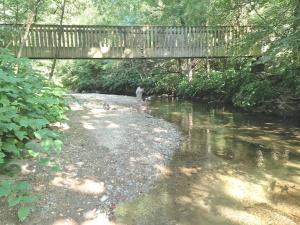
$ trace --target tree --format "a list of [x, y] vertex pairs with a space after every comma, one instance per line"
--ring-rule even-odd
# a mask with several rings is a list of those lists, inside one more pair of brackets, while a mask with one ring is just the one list
[[[62, 30], [60, 30], [58, 38], [58, 46], [55, 50], [55, 58], [53, 60], [50, 73], [49, 75], [49, 79], [51, 80], [53, 76], [55, 67], [56, 65], [56, 61], [58, 56], [59, 46], [61, 46], [61, 42]], [[60, 29], [61, 29], [63, 22], [65, 11], [66, 4], [66, 0], [62, 0], [61, 3], [61, 5], [60, 10], [61, 8], [60, 23], [59, 21]]]

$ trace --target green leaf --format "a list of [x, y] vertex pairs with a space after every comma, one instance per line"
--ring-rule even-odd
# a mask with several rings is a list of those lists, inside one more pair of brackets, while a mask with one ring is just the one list
[[29, 155], [35, 158], [36, 157], [40, 155], [40, 153], [38, 152], [36, 152], [32, 150], [28, 150]]
[[26, 203], [33, 203], [38, 201], [38, 197], [36, 196], [22, 196], [20, 201]]
[[27, 181], [23, 181], [19, 183], [18, 183], [16, 187], [15, 188], [16, 191], [21, 191], [22, 192], [27, 191], [30, 187], [29, 183]]
[[45, 119], [32, 119], [34, 120], [30, 120], [30, 127], [34, 128], [35, 129], [40, 129], [44, 127], [45, 125], [49, 124], [49, 121]]
[[41, 158], [39, 161], [39, 163], [45, 166], [50, 162], [50, 159], [48, 158]]
[[12, 187], [12, 182], [10, 181], [2, 181], [0, 184], [0, 197], [8, 196], [11, 193], [12, 189], [11, 191]]
[[2, 149], [6, 151], [7, 152], [9, 152], [17, 154], [19, 153], [19, 151], [15, 144], [11, 142], [4, 142], [2, 145]]
[[56, 166], [52, 166], [51, 169], [51, 171], [56, 172], [62, 170], [62, 167], [57, 165]]
[[60, 152], [63, 144], [64, 143], [60, 140], [47, 139], [43, 141], [42, 144], [43, 151], [49, 153], [54, 151], [58, 153]]
[[21, 222], [25, 220], [28, 216], [30, 212], [30, 208], [28, 207], [20, 207], [18, 210], [18, 217]]
[[10, 189], [6, 189], [2, 187], [0, 187], [0, 197], [8, 196], [11, 192], [11, 190]]
[[19, 203], [20, 203], [21, 198], [20, 197], [12, 196], [12, 195], [8, 197], [8, 201], [9, 207], [12, 207], [18, 204]]
[[35, 142], [31, 141], [27, 142], [25, 145], [26, 149], [30, 149], [29, 150], [33, 149], [37, 149], [39, 146], [39, 144]]
[[34, 133], [36, 138], [38, 138], [40, 140], [46, 138], [58, 138], [59, 135], [57, 133], [46, 128], [39, 130], [35, 132]]
[[23, 131], [15, 131], [14, 133], [18, 139], [22, 141], [23, 139], [27, 138], [27, 132]]
[[20, 125], [24, 127], [30, 127], [34, 129], [40, 129], [42, 128], [50, 122], [48, 120], [43, 118], [44, 119], [28, 119], [24, 117], [20, 120], [19, 121]]
[[[0, 152], [0, 164], [4, 163], [4, 159], [6, 156], [4, 153]], [[0, 145], [0, 147], [1, 147], [1, 146]]]

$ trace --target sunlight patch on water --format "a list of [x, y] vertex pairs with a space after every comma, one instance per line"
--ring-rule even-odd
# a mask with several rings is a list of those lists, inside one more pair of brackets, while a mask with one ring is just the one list
[[268, 200], [266, 193], [264, 189], [260, 184], [256, 184], [243, 180], [234, 177], [230, 177], [226, 176], [222, 178], [225, 182], [224, 187], [226, 195], [227, 194], [236, 200], [242, 201], [253, 202], [267, 202]]
[[231, 208], [224, 206], [218, 206], [218, 211], [221, 215], [230, 220], [238, 224], [249, 225], [259, 225], [264, 224], [259, 217], [256, 216], [248, 213], [248, 212]]

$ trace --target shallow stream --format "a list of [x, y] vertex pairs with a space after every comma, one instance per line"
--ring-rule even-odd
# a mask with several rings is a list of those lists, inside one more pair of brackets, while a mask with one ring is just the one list
[[123, 224], [150, 225], [188, 225], [247, 224], [252, 225], [259, 224], [274, 224], [287, 225], [300, 224], [300, 122], [295, 120], [284, 120], [260, 114], [250, 114], [238, 112], [224, 107], [216, 107], [203, 104], [184, 101], [161, 101], [152, 102], [150, 109], [152, 115], [176, 124], [184, 137], [181, 147], [175, 153], [167, 166], [157, 165], [160, 180], [152, 191], [132, 201], [120, 204], [115, 211], [117, 221]]

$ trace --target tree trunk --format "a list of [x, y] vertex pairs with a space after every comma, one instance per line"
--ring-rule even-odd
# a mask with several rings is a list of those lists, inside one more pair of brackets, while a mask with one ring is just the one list
[[178, 70], [181, 75], [182, 73], [182, 59], [178, 58], [180, 59], [177, 59], [178, 65]]
[[295, 18], [293, 26], [295, 32], [299, 31], [297, 32], [299, 32], [300, 22], [300, 1], [296, 1], [296, 4], [294, 12], [294, 16]]
[[5, 24], [6, 20], [6, 9], [5, 0], [2, 0], [3, 8], [2, 15], [3, 13], [2, 17], [3, 15], [3, 20]]
[[206, 59], [206, 72], [209, 73], [210, 73], [211, 70], [210, 67], [211, 69], [210, 65], [210, 61], [208, 57]]
[[188, 81], [191, 82], [193, 78], [193, 69], [191, 64], [192, 60], [191, 59], [187, 59], [186, 62], [187, 63], [186, 76], [188, 77]]
[[55, 68], [58, 55], [60, 46], [61, 46], [61, 40], [62, 34], [63, 30], [62, 32], [62, 27], [64, 16], [65, 10], [66, 0], [62, 0], [61, 9], [60, 21], [59, 26], [60, 24], [60, 30], [58, 34], [58, 46], [56, 46], [55, 53], [55, 58], [53, 60], [50, 73], [49, 75], [49, 79], [50, 81], [53, 77]]
[[[298, 33], [298, 37], [299, 37], [300, 29], [300, 1], [296, 1], [296, 4], [294, 12], [294, 18], [295, 16], [293, 26], [294, 32], [297, 32]], [[298, 58], [300, 57], [299, 53], [300, 48], [299, 44], [294, 47], [296, 48], [294, 52], [295, 52], [296, 57]]]
[[23, 48], [27, 40], [32, 23], [36, 13], [38, 7], [41, 2], [41, 0], [35, 0], [32, 5], [32, 9], [27, 18], [26, 24], [25, 31], [21, 40], [20, 47], [17, 54], [17, 58], [19, 58], [21, 57]]

